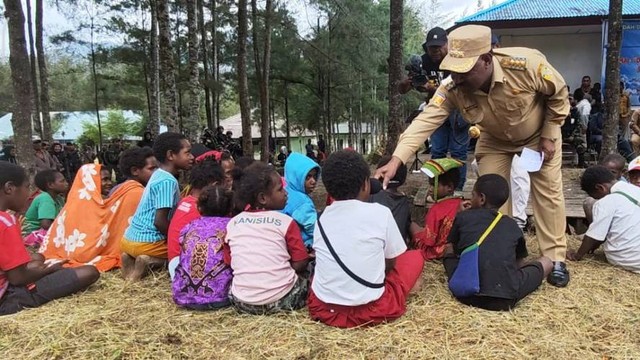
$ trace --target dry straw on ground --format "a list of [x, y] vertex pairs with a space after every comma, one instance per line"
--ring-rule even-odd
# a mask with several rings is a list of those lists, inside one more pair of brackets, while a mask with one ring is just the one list
[[[85, 293], [51, 303], [40, 308], [0, 318], [0, 359], [347, 359], [487, 359], [640, 359], [640, 291], [638, 275], [611, 267], [601, 254], [579, 263], [570, 263], [572, 281], [567, 289], [558, 289], [545, 284], [510, 313], [492, 313], [457, 304], [447, 291], [442, 266], [435, 262], [429, 263], [424, 271], [422, 292], [410, 299], [406, 315], [396, 322], [375, 327], [349, 330], [334, 329], [309, 320], [306, 310], [275, 316], [256, 316], [238, 315], [233, 310], [198, 312], [182, 310], [172, 304], [167, 274], [157, 274], [137, 284], [124, 283], [117, 272], [104, 275], [98, 283]], [[537, 249], [535, 241], [529, 239], [529, 249]]]

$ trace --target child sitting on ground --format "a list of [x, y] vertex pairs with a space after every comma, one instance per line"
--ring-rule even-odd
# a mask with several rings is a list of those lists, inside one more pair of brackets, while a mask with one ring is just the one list
[[[615, 179], [624, 182], [628, 182], [624, 176], [626, 171], [626, 161], [624, 157], [618, 154], [608, 154], [603, 160], [600, 164], [609, 170], [613, 174]], [[593, 220], [593, 206], [597, 200], [590, 196], [584, 200], [583, 205], [583, 209], [585, 213], [586, 223], [591, 224]]]
[[577, 252], [568, 251], [567, 258], [574, 261], [579, 261], [588, 253], [592, 252], [602, 245], [607, 261], [615, 266], [619, 266], [633, 272], [640, 273], [640, 233], [638, 229], [638, 222], [640, 218], [640, 188], [622, 181], [618, 181], [608, 169], [602, 166], [593, 166], [585, 171], [581, 179], [581, 188], [597, 201], [593, 208], [593, 222], [589, 227]]
[[181, 232], [185, 226], [201, 216], [199, 212], [197, 203], [202, 190], [207, 186], [216, 184], [220, 185], [224, 185], [225, 181], [225, 176], [221, 166], [217, 163], [213, 161], [205, 161], [193, 167], [189, 176], [189, 183], [190, 193], [179, 202], [174, 215], [169, 224], [167, 245], [169, 264], [168, 266], [171, 279], [174, 280], [175, 270], [179, 263], [180, 247], [179, 237]]
[[628, 170], [629, 182], [634, 185], [638, 187], [640, 187], [640, 156], [633, 160], [629, 163]]
[[280, 212], [287, 202], [287, 192], [284, 188], [284, 181], [273, 167], [257, 161], [245, 169], [244, 174], [235, 182], [237, 202], [244, 204], [244, 211], [234, 217], [227, 226], [226, 247], [226, 261], [233, 269], [233, 278], [230, 293], [231, 302], [238, 311], [254, 314], [263, 314], [300, 309], [306, 305], [308, 286], [308, 280], [305, 274], [309, 258], [301, 238], [300, 229], [292, 218]]
[[308, 302], [309, 312], [312, 318], [331, 326], [347, 328], [365, 325], [373, 325], [399, 318], [405, 313], [407, 296], [417, 284], [422, 272], [424, 260], [418, 250], [408, 251], [391, 211], [382, 205], [368, 202], [370, 194], [369, 166], [361, 155], [355, 152], [342, 150], [331, 154], [325, 162], [323, 170], [323, 182], [328, 192], [336, 201], [319, 216], [314, 235], [314, 248], [316, 256], [316, 265]]
[[[102, 196], [101, 171], [96, 174], [101, 166], [92, 163], [84, 165], [79, 169], [70, 191], [65, 205], [51, 227], [48, 236], [38, 250], [48, 259], [68, 260], [68, 266], [81, 266], [90, 263], [103, 273], [122, 266], [120, 243], [129, 223], [130, 218], [134, 215], [142, 197], [145, 187], [158, 165], [151, 149], [134, 147], [123, 152], [119, 161], [120, 172], [128, 179], [112, 189], [107, 199]], [[78, 246], [78, 234], [84, 234], [83, 246]]]
[[460, 209], [463, 203], [463, 198], [453, 196], [460, 179], [460, 168], [464, 164], [458, 160], [449, 158], [442, 158], [428, 161], [422, 166], [423, 171], [429, 176], [430, 188], [428, 194], [433, 198], [435, 202], [425, 216], [425, 226], [423, 229], [413, 222], [412, 227], [412, 232], [416, 248], [421, 250], [426, 261], [441, 258], [444, 253], [447, 241], [455, 216]]
[[63, 195], [68, 191], [69, 186], [67, 181], [63, 174], [56, 170], [44, 170], [35, 175], [34, 183], [42, 191], [32, 202], [25, 214], [25, 220], [23, 226], [23, 234], [26, 236], [24, 240], [25, 245], [30, 246], [39, 246], [51, 225], [60, 212], [65, 202]]
[[288, 194], [288, 199], [285, 207], [282, 212], [292, 217], [297, 222], [300, 227], [304, 244], [308, 249], [312, 246], [314, 229], [317, 218], [317, 211], [310, 195], [315, 189], [320, 172], [320, 168], [318, 164], [310, 158], [299, 153], [292, 153], [287, 160], [284, 169], [284, 177], [286, 181], [286, 190]]
[[113, 185], [112, 174], [111, 170], [103, 166], [100, 171], [101, 183], [101, 194], [103, 198], [103, 199], [107, 199], [113, 188]]
[[121, 243], [123, 276], [127, 279], [133, 281], [140, 280], [144, 275], [148, 266], [163, 266], [167, 260], [167, 236], [169, 223], [179, 199], [179, 185], [176, 178], [181, 170], [187, 170], [191, 168], [193, 161], [190, 142], [181, 134], [168, 132], [158, 136], [153, 145], [153, 151], [160, 167], [154, 172], [145, 188], [142, 198]]
[[487, 233], [486, 237], [477, 250], [477, 262], [479, 278], [479, 292], [472, 296], [456, 298], [464, 304], [494, 311], [505, 311], [513, 308], [518, 302], [537, 289], [552, 270], [553, 264], [549, 258], [543, 257], [525, 264], [524, 261], [528, 254], [523, 233], [512, 218], [499, 215], [498, 209], [508, 200], [510, 191], [506, 180], [497, 174], [489, 174], [478, 177], [473, 190], [469, 209], [457, 214], [449, 235], [449, 244], [443, 260], [445, 270], [450, 280], [458, 268], [460, 257], [464, 250], [475, 244]]
[[[398, 169], [394, 178], [390, 181], [387, 189], [379, 191], [370, 197], [370, 202], [377, 203], [382, 205], [390, 209], [393, 215], [400, 232], [406, 244], [411, 244], [412, 234], [410, 233], [411, 221], [411, 206], [408, 197], [397, 189], [404, 184], [407, 176], [407, 169], [405, 165], [401, 165]], [[384, 166], [391, 160], [391, 156], [383, 156], [378, 163], [377, 168]]]
[[63, 269], [63, 261], [55, 261], [43, 262], [44, 258], [39, 254], [30, 255], [24, 247], [19, 228], [13, 216], [9, 215], [7, 211], [19, 212], [23, 210], [26, 205], [29, 194], [29, 181], [24, 169], [17, 165], [6, 162], [0, 162], [0, 316], [15, 313], [25, 308], [35, 308], [55, 299], [67, 296], [79, 291], [83, 290], [98, 280], [99, 274], [95, 267], [87, 265], [72, 269]]
[[216, 309], [230, 305], [228, 294], [232, 278], [231, 268], [224, 262], [222, 250], [232, 204], [232, 193], [222, 185], [214, 185], [200, 190], [197, 202], [198, 211], [202, 216], [192, 221], [181, 230], [179, 241], [179, 262], [175, 270], [172, 289], [174, 302], [179, 306], [191, 309], [200, 310]]
[[149, 181], [153, 173], [158, 168], [157, 161], [154, 156], [152, 148], [146, 147], [132, 147], [132, 148], [125, 150], [120, 157], [119, 162], [120, 171], [125, 178], [125, 181], [113, 187], [108, 194], [108, 198], [121, 187], [133, 181], [140, 190], [140, 198], [144, 188]]

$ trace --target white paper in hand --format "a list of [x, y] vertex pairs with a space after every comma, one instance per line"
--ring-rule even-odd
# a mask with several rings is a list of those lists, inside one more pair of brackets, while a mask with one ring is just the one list
[[542, 166], [544, 159], [544, 153], [532, 150], [528, 148], [524, 148], [520, 156], [519, 166], [528, 172], [536, 172], [540, 170]]

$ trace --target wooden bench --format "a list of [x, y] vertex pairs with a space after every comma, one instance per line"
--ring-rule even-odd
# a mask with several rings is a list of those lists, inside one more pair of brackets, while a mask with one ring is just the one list
[[[579, 179], [574, 179], [566, 173], [563, 177], [563, 190], [565, 198], [566, 217], [581, 219], [585, 218], [583, 207], [583, 203], [587, 195], [580, 189]], [[426, 201], [429, 184], [426, 175], [425, 180], [422, 186], [418, 190], [414, 198], [413, 205], [414, 203], [416, 213], [422, 212], [423, 216], [430, 204]], [[463, 195], [465, 199], [470, 199], [472, 190], [476, 180], [475, 178], [467, 178], [463, 191]], [[526, 211], [527, 215], [532, 216], [533, 211], [530, 198]]]

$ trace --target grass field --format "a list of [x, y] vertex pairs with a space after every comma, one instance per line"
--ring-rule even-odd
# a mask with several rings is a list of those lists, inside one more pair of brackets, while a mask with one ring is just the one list
[[[167, 273], [157, 273], [136, 284], [125, 283], [116, 272], [104, 274], [100, 281], [85, 293], [51, 303], [39, 308], [0, 318], [0, 359], [342, 359], [410, 359], [427, 358], [450, 359], [569, 359], [640, 359], [640, 291], [637, 275], [608, 266], [601, 253], [582, 262], [569, 264], [573, 280], [566, 289], [558, 289], [545, 284], [510, 313], [493, 313], [460, 305], [448, 293], [441, 263], [428, 263], [424, 270], [422, 291], [410, 299], [406, 315], [396, 322], [375, 327], [348, 330], [334, 329], [310, 320], [306, 310], [274, 316], [241, 316], [231, 309], [209, 312], [195, 312], [178, 309], [172, 302]], [[529, 239], [528, 248], [536, 249], [535, 239]]]

